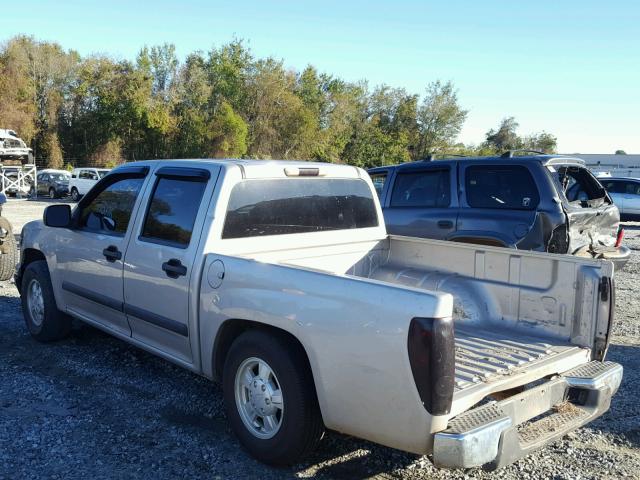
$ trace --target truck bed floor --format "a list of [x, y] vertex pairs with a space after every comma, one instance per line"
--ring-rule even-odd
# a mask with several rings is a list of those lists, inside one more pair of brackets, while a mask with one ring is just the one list
[[455, 394], [465, 393], [469, 390], [483, 390], [496, 391], [497, 384], [505, 388], [521, 385], [530, 377], [539, 378], [547, 374], [561, 372], [588, 360], [589, 351], [559, 340], [529, 336], [510, 329], [489, 329], [485, 326], [455, 325]]

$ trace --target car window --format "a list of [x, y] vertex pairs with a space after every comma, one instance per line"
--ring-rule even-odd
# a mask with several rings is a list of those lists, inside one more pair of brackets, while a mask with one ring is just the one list
[[586, 168], [577, 166], [565, 166], [556, 168], [556, 179], [560, 186], [562, 193], [568, 202], [583, 208], [587, 208], [602, 204], [606, 196], [605, 192], [602, 185]]
[[222, 236], [223, 239], [251, 237], [325, 231], [346, 230], [378, 226], [377, 212], [373, 194], [368, 184], [361, 179], [261, 179], [244, 181], [235, 185], [231, 193]]
[[466, 168], [466, 179], [465, 183], [467, 203], [473, 208], [502, 209], [531, 210], [536, 208], [540, 200], [539, 195], [534, 179], [526, 167], [517, 165], [474, 165]]
[[613, 193], [623, 193], [626, 191], [626, 187], [623, 182], [617, 181], [604, 181], [600, 180], [603, 186], [608, 192]]
[[148, 210], [143, 227], [141, 238], [186, 249], [189, 244], [195, 221], [201, 202], [206, 183], [187, 179], [160, 177], [157, 181]]
[[81, 211], [79, 220], [80, 228], [95, 232], [117, 235], [124, 235], [128, 227], [134, 204], [143, 182], [145, 178], [123, 178], [108, 185], [95, 196]]
[[377, 194], [379, 198], [382, 194], [385, 182], [388, 176], [388, 172], [382, 172], [376, 173], [370, 175], [373, 184]]
[[109, 170], [98, 170], [97, 173], [97, 177], [101, 179], [102, 178], [107, 174], [109, 173]]
[[624, 192], [622, 193], [633, 195], [640, 195], [640, 183], [636, 182], [623, 182], [624, 188]]
[[427, 208], [446, 207], [450, 205], [450, 171], [447, 169], [405, 173], [399, 173], [396, 177], [390, 204], [391, 207], [420, 207]]

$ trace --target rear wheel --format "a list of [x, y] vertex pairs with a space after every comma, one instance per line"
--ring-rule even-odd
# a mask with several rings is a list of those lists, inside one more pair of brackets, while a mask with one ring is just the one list
[[296, 463], [315, 448], [322, 437], [324, 427], [318, 405], [312, 377], [304, 353], [298, 345], [283, 336], [255, 330], [250, 330], [239, 336], [231, 346], [225, 362], [223, 374], [223, 388], [226, 413], [233, 430], [246, 450], [260, 461], [276, 465], [285, 465]]
[[12, 277], [15, 267], [18, 261], [18, 252], [16, 243], [11, 226], [7, 219], [0, 217], [0, 232], [6, 232], [4, 237], [0, 242], [0, 281], [7, 281]]
[[78, 191], [74, 186], [71, 190], [71, 197], [74, 202], [78, 202], [80, 199], [80, 195]]
[[28, 264], [22, 277], [21, 295], [23, 315], [28, 329], [32, 336], [38, 340], [44, 342], [54, 341], [67, 337], [71, 330], [71, 320], [69, 316], [57, 309], [49, 272], [46, 261], [40, 260]]
[[49, 191], [49, 197], [50, 199], [54, 199], [57, 198], [56, 192], [54, 188], [50, 188]]

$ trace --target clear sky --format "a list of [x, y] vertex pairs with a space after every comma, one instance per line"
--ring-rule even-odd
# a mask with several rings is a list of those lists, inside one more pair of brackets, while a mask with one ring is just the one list
[[17, 34], [30, 34], [39, 39], [55, 41], [82, 54], [106, 53], [117, 58], [133, 59], [141, 46], [173, 42], [181, 58], [193, 50], [207, 50], [235, 38], [245, 38], [255, 55], [282, 58], [287, 66], [299, 70], [311, 63], [321, 70], [349, 80], [367, 79], [371, 85], [384, 83], [422, 94], [427, 83], [437, 79], [452, 80], [459, 89], [459, 99], [469, 113], [460, 141], [481, 143], [487, 130], [496, 127], [504, 116], [516, 116], [522, 134], [545, 130], [557, 135], [561, 153], [612, 153], [617, 149], [640, 154], [640, 1], [549, 0], [387, 1], [324, 0], [320, 2], [249, 0], [220, 2], [203, 0], [142, 2], [115, 0], [36, 1], [22, 0], [2, 9], [0, 41]]

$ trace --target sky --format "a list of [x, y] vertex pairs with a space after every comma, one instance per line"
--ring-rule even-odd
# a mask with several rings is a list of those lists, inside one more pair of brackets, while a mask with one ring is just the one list
[[522, 135], [545, 130], [557, 136], [560, 153], [612, 153], [618, 149], [640, 154], [640, 1], [612, 0], [606, 2], [589, 0], [485, 1], [347, 1], [324, 0], [320, 2], [251, 0], [233, 1], [196, 0], [143, 2], [115, 0], [36, 1], [23, 0], [2, 11], [0, 42], [18, 34], [34, 35], [37, 39], [57, 42], [66, 49], [73, 49], [84, 55], [98, 53], [121, 59], [134, 59], [141, 46], [173, 43], [180, 58], [196, 50], [206, 51], [236, 38], [244, 39], [257, 57], [273, 56], [283, 60], [286, 66], [299, 71], [310, 63], [322, 71], [350, 81], [367, 80], [371, 86], [386, 84], [422, 95], [428, 83], [438, 79], [451, 81], [458, 87], [460, 104], [470, 111], [459, 140], [468, 143], [481, 143], [488, 129], [497, 127], [503, 117], [515, 116]]

